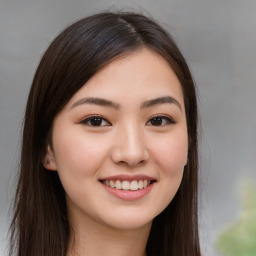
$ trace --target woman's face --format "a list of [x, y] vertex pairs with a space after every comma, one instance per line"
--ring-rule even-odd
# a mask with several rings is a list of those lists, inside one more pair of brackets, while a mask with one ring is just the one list
[[69, 218], [73, 225], [79, 226], [83, 223], [92, 223], [121, 230], [134, 229], [150, 224], [153, 218], [163, 211], [172, 200], [181, 182], [184, 166], [187, 160], [188, 143], [186, 119], [183, 96], [180, 83], [175, 74], [166, 61], [159, 55], [152, 51], [143, 49], [112, 61], [91, 78], [71, 99], [61, 112], [56, 116], [53, 126], [52, 138], [53, 148], [48, 150], [46, 168], [57, 171], [65, 191]]

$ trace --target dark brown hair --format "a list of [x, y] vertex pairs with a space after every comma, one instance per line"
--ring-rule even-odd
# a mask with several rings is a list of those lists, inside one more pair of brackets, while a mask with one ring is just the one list
[[198, 165], [197, 134], [197, 108], [195, 86], [190, 72], [185, 60], [170, 35], [151, 19], [140, 14], [128, 13], [100, 13], [78, 21], [63, 31], [51, 44], [43, 56], [34, 77], [27, 103], [24, 124], [19, 178], [14, 205], [15, 209], [11, 228], [10, 255], [27, 256], [66, 256], [70, 230], [66, 208], [65, 193], [58, 176], [57, 172], [48, 171], [43, 167], [42, 160], [46, 153], [47, 144], [50, 140], [53, 121], [56, 116], [75, 93], [98, 71], [108, 63], [114, 59], [142, 48], [148, 48], [156, 52], [166, 59], [176, 74], [182, 86], [185, 104], [189, 142], [188, 163], [185, 168], [183, 178], [177, 193], [172, 201], [162, 213], [154, 219], [146, 248], [148, 256], [200, 256], [198, 232], [197, 211]]

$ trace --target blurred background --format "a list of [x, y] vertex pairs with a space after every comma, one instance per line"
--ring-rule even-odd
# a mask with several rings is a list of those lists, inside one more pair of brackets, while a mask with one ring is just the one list
[[240, 220], [244, 205], [239, 195], [243, 189], [244, 180], [256, 181], [256, 113], [256, 1], [252, 0], [156, 0], [124, 1], [100, 0], [0, 0], [0, 255], [8, 255], [3, 251], [7, 243], [6, 237], [10, 219], [9, 209], [13, 195], [20, 147], [20, 135], [25, 106], [28, 93], [35, 70], [43, 53], [56, 35], [68, 25], [77, 20], [88, 15], [104, 10], [121, 10], [136, 11], [151, 15], [166, 29], [172, 34], [188, 62], [197, 84], [199, 93], [199, 107], [202, 131], [200, 137], [200, 202], [199, 209], [201, 242], [203, 256], [214, 256], [221, 255], [216, 248], [216, 242], [225, 230]]

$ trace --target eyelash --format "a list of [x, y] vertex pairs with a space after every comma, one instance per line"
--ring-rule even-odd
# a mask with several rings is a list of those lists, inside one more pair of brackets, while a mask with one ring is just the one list
[[[166, 116], [165, 116], [157, 115], [153, 117], [147, 122], [147, 125], [150, 121], [152, 123], [149, 125], [154, 126], [161, 126], [173, 124], [177, 123], [171, 118]], [[155, 118], [155, 121], [159, 122], [159, 118], [161, 123], [159, 124], [161, 125], [153, 125], [152, 122]], [[166, 123], [162, 125], [163, 119], [165, 122]]]
[[[111, 126], [111, 123], [101, 116], [95, 115], [94, 116], [90, 116], [87, 118], [81, 121], [82, 124], [94, 127], [109, 126]], [[91, 123], [94, 119], [94, 122], [97, 118], [99, 122], [100, 119], [100, 125], [94, 125]], [[108, 124], [106, 125], [102, 125], [101, 126], [102, 122], [106, 122]]]
[[[91, 116], [81, 121], [81, 124], [87, 125], [89, 126], [96, 127], [111, 126], [111, 123], [107, 120], [101, 116], [95, 115], [93, 116]], [[145, 124], [147, 124], [151, 126], [161, 126], [173, 124], [177, 124], [176, 123], [172, 118], [165, 116], [157, 115], [153, 117]], [[160, 122], [159, 125], [153, 125], [152, 122], [153, 120], [157, 122]], [[97, 122], [99, 122], [99, 125], [96, 124], [96, 125], [92, 123], [93, 119], [94, 121], [97, 119], [96, 123]], [[106, 122], [108, 124], [103, 125], [102, 126], [102, 122]], [[165, 123], [163, 124], [162, 125], [164, 119]], [[149, 123], [150, 121], [150, 125]]]

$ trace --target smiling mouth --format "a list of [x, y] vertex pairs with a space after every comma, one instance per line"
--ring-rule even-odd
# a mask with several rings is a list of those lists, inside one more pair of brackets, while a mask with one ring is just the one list
[[122, 180], [101, 180], [99, 181], [108, 187], [114, 188], [118, 190], [134, 191], [141, 190], [146, 188], [150, 185], [156, 181], [154, 180], [136, 180], [130, 181], [126, 180], [120, 181]]

